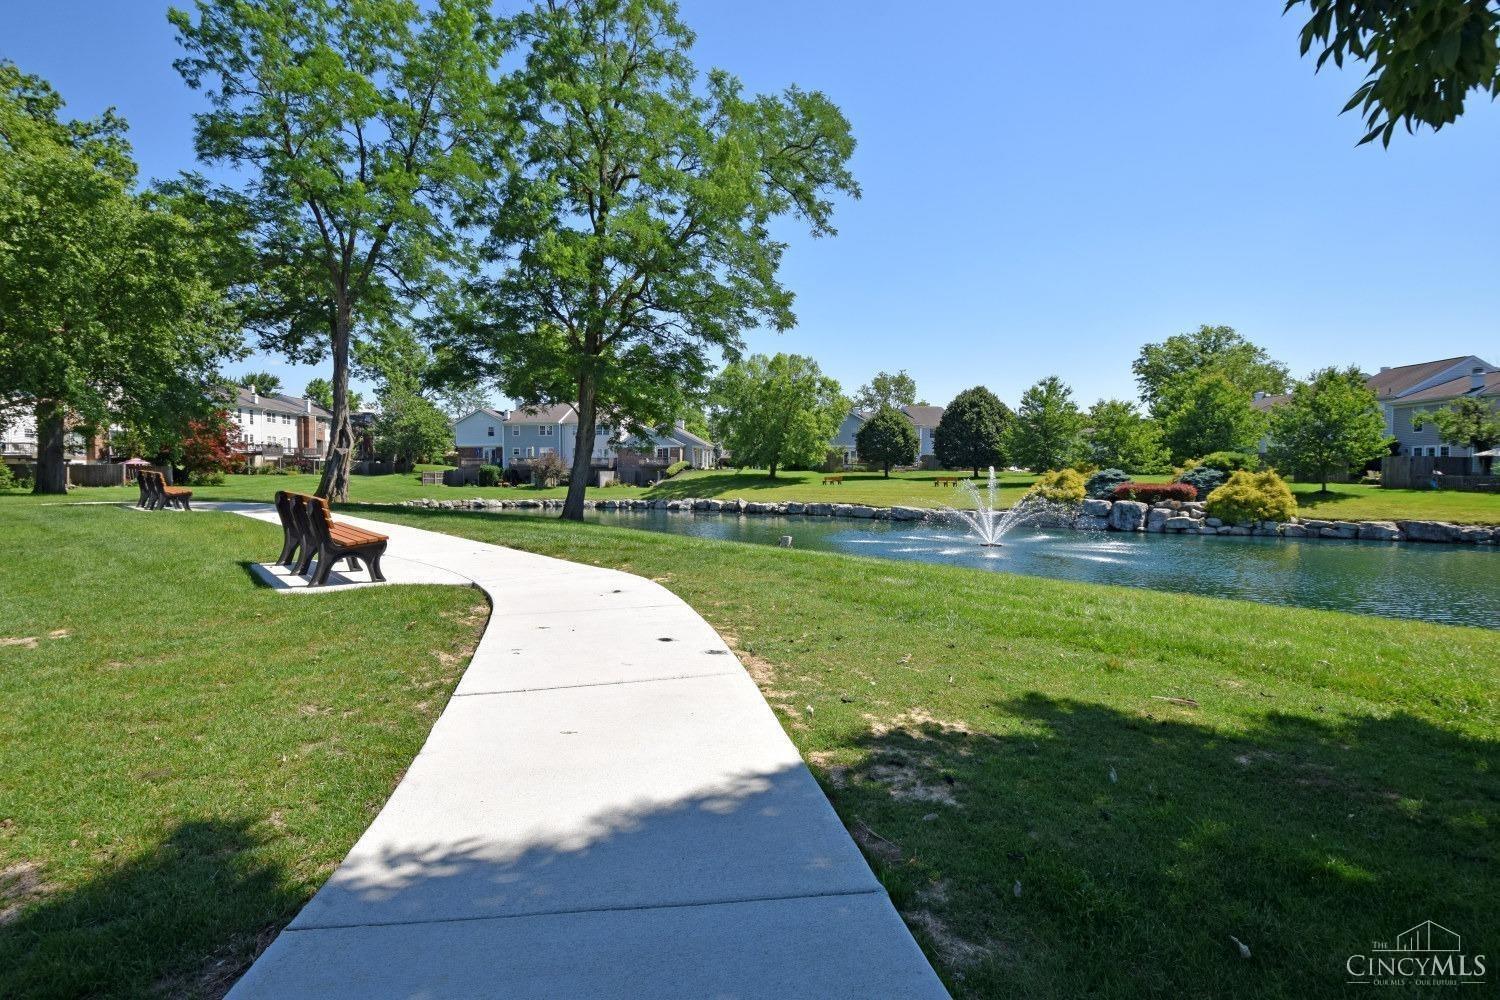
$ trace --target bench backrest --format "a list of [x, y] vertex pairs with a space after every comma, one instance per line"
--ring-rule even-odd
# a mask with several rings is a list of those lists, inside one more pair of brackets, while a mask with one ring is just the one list
[[330, 538], [331, 516], [327, 501], [314, 495], [287, 492], [286, 495], [293, 521], [298, 531], [305, 537], [309, 537], [315, 545], [320, 544]]

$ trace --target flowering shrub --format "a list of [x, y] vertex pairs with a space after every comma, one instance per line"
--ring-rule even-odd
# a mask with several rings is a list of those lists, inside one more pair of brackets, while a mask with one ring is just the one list
[[1072, 469], [1063, 469], [1043, 473], [1027, 493], [1055, 503], [1075, 504], [1083, 501], [1085, 494], [1085, 485], [1083, 475]]
[[181, 445], [182, 467], [189, 473], [230, 472], [241, 460], [237, 453], [239, 449], [239, 432], [230, 421], [226, 410], [217, 410], [201, 419], [189, 421], [186, 434]]
[[1196, 490], [1190, 485], [1182, 483], [1152, 484], [1125, 482], [1116, 487], [1110, 496], [1115, 500], [1130, 500], [1148, 503], [1176, 500], [1186, 502], [1194, 501], [1197, 495]]
[[1297, 505], [1295, 497], [1280, 476], [1270, 470], [1259, 473], [1240, 471], [1233, 473], [1228, 482], [1214, 490], [1208, 497], [1206, 507], [1208, 514], [1230, 524], [1241, 524], [1263, 521], [1285, 521], [1295, 516]]
[[1119, 485], [1129, 481], [1129, 476], [1122, 470], [1111, 468], [1097, 471], [1086, 480], [1085, 487], [1086, 497], [1098, 499], [1108, 498]]

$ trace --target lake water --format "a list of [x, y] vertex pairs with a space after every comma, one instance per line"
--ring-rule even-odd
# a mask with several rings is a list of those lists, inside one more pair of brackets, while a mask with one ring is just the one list
[[848, 519], [599, 511], [590, 516], [601, 523], [695, 537], [775, 545], [782, 535], [792, 535], [795, 547], [893, 559], [954, 564], [977, 569], [1135, 587], [1500, 629], [1500, 548], [1443, 545], [1127, 533], [1081, 532], [1062, 529], [1012, 532], [1002, 548], [981, 548], [960, 529], [917, 522], [855, 521]]

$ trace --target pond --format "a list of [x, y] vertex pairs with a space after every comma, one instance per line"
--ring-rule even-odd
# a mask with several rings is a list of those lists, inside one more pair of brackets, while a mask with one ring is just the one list
[[776, 545], [782, 535], [791, 535], [796, 548], [937, 563], [1094, 583], [1120, 585], [1453, 624], [1500, 628], [1500, 551], [1493, 547], [1370, 542], [1281, 540], [1272, 538], [1089, 532], [1060, 529], [1011, 532], [1002, 548], [981, 548], [960, 529], [920, 522], [855, 521], [829, 518], [598, 511], [591, 516], [601, 523], [696, 537]]

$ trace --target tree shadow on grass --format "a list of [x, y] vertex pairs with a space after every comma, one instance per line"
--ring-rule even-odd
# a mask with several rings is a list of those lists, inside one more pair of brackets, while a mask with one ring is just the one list
[[77, 888], [48, 895], [43, 886], [37, 900], [0, 927], [0, 997], [222, 996], [305, 900], [305, 893], [281, 867], [258, 856], [269, 839], [256, 831], [250, 819], [189, 821], [178, 825], [151, 850], [120, 865]]
[[[1500, 748], [1407, 715], [1349, 718], [1271, 714], [1244, 734], [1226, 734], [1194, 721], [1195, 708], [1152, 702], [1136, 712], [1035, 694], [987, 706], [1005, 718], [1006, 735], [989, 735], [927, 719], [856, 742], [867, 753], [859, 766], [822, 773], [836, 806], [954, 992], [966, 996], [1336, 996], [1346, 991], [1346, 957], [1430, 918], [1461, 933], [1471, 954], [1500, 952], [1500, 835]], [[1243, 959], [1231, 934], [1252, 949]]]

